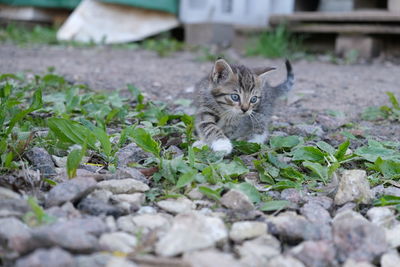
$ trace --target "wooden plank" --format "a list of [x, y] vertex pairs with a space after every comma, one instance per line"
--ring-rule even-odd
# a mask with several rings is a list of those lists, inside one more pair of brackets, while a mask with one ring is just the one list
[[288, 25], [289, 30], [294, 32], [313, 33], [345, 33], [352, 34], [350, 33], [365, 34], [400, 34], [400, 26], [377, 25], [355, 24], [299, 24], [295, 25]]
[[30, 7], [16, 7], [12, 6], [0, 5], [0, 19], [11, 20], [31, 21], [44, 22], [51, 22], [52, 18], [48, 11], [42, 8]]
[[323, 22], [400, 22], [400, 13], [385, 11], [355, 11], [351, 12], [296, 12], [292, 14], [288, 15], [270, 15], [270, 24], [277, 24], [285, 21], [288, 22], [316, 22], [314, 21]]

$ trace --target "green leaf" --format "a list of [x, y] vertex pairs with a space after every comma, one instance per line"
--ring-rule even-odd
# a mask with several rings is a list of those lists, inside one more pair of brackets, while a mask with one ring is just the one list
[[202, 186], [200, 186], [199, 189], [199, 191], [207, 197], [213, 200], [214, 200], [218, 201], [221, 197], [221, 193], [222, 189], [218, 190], [214, 190], [208, 187]]
[[251, 143], [244, 141], [234, 141], [233, 143], [235, 150], [242, 154], [252, 154], [257, 152], [260, 151], [261, 147], [259, 144], [255, 143]]
[[231, 183], [230, 186], [232, 188], [236, 189], [240, 191], [249, 197], [250, 200], [254, 203], [259, 203], [261, 198], [260, 195], [260, 194], [256, 188], [252, 185], [246, 182], [242, 182], [244, 183], [236, 184]]
[[144, 150], [151, 153], [156, 157], [159, 158], [160, 156], [160, 144], [152, 138], [152, 137], [147, 131], [142, 128], [134, 128], [131, 133], [132, 138], [133, 138], [135, 143]]
[[304, 163], [303, 161], [303, 166], [309, 169], [319, 176], [324, 182], [328, 181], [328, 168], [318, 163], [306, 161]]
[[300, 181], [304, 181], [305, 179], [305, 175], [300, 172], [293, 167], [287, 167], [285, 168], [280, 170], [280, 174], [281, 176], [289, 178], [295, 180]]
[[[275, 183], [274, 179], [270, 173], [268, 171], [274, 170], [273, 169], [269, 167], [273, 167], [273, 166], [262, 160], [254, 160], [253, 162], [256, 169], [258, 170], [260, 178], [260, 181], [263, 182], [270, 184], [274, 184]], [[279, 169], [275, 168], [276, 169], [279, 171]]]
[[289, 136], [285, 137], [279, 136], [275, 136], [270, 139], [270, 144], [273, 149], [290, 148], [294, 147], [300, 143], [300, 140], [298, 136]]
[[340, 161], [341, 160], [343, 160], [350, 144], [350, 142], [351, 141], [347, 140], [346, 141], [339, 145], [337, 152], [335, 154], [336, 159]]
[[284, 181], [280, 181], [275, 184], [271, 186], [271, 189], [277, 190], [281, 190], [289, 188], [295, 188], [297, 189], [301, 188], [301, 183], [296, 181], [297, 182], [288, 180], [282, 180]]
[[66, 166], [67, 170], [67, 174], [70, 179], [75, 177], [76, 175], [76, 171], [80, 164], [83, 157], [83, 152], [82, 154], [83, 149], [74, 149], [68, 154]]
[[386, 114], [380, 108], [376, 107], [367, 107], [363, 112], [361, 115], [362, 119], [365, 120], [371, 121], [380, 120], [386, 118]]
[[295, 150], [292, 154], [293, 154], [293, 160], [296, 161], [300, 160], [301, 161], [309, 161], [323, 163], [325, 154], [318, 149], [318, 148], [310, 146], [306, 146], [304, 147], [300, 147]]
[[286, 208], [290, 206], [291, 203], [289, 201], [285, 200], [273, 200], [262, 204], [260, 208], [261, 211], [272, 211], [281, 210]]
[[385, 160], [389, 160], [400, 161], [400, 153], [392, 149], [389, 149], [382, 146], [377, 146], [377, 145], [373, 143], [369, 143], [369, 145], [367, 146], [361, 147], [357, 149], [354, 153], [355, 154], [367, 160], [367, 161], [374, 162], [380, 157]]
[[29, 196], [27, 202], [30, 207], [32, 211], [35, 215], [39, 223], [42, 223], [45, 215], [45, 212], [42, 207], [38, 205], [37, 200], [34, 198]]
[[386, 92], [386, 93], [389, 97], [389, 99], [393, 107], [393, 108], [398, 109], [400, 109], [400, 106], [398, 100], [397, 100], [395, 95], [391, 92]]
[[332, 155], [334, 155], [336, 150], [329, 144], [323, 141], [320, 141], [316, 143], [317, 147], [329, 154]]
[[222, 176], [227, 177], [237, 177], [244, 174], [249, 172], [249, 170], [239, 158], [235, 158], [234, 160], [229, 163], [220, 163], [216, 166], [218, 166], [218, 169]]
[[110, 157], [111, 155], [112, 147], [111, 143], [107, 134], [103, 129], [96, 127], [92, 130], [92, 133], [96, 136], [97, 140], [99, 140], [100, 143], [104, 153], [107, 157]]
[[374, 206], [384, 206], [399, 205], [400, 203], [400, 198], [399, 196], [385, 195], [380, 198], [375, 200], [374, 201]]
[[374, 164], [377, 170], [381, 172], [385, 178], [392, 179], [399, 179], [400, 177], [400, 162], [396, 162], [391, 160], [384, 160], [379, 157], [375, 162]]
[[197, 171], [193, 170], [195, 171], [185, 173], [180, 176], [177, 182], [176, 187], [179, 188], [183, 187], [193, 182], [195, 178], [196, 177]]

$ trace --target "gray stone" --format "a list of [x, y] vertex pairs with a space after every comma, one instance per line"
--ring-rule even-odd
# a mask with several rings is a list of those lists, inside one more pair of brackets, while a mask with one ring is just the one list
[[289, 189], [284, 189], [281, 193], [281, 199], [284, 200], [290, 201], [290, 202], [298, 204], [302, 202], [303, 202], [303, 196], [304, 192], [298, 190], [293, 188], [287, 188]]
[[184, 155], [183, 151], [181, 149], [174, 145], [172, 145], [168, 147], [169, 148], [165, 150], [165, 153], [171, 155], [173, 159], [174, 158], [175, 158], [179, 156]]
[[157, 211], [154, 207], [148, 206], [142, 206], [137, 212], [137, 214], [153, 214], [157, 213]]
[[87, 197], [97, 199], [106, 203], [110, 200], [113, 195], [113, 193], [107, 190], [103, 189], [96, 189], [90, 193]]
[[394, 213], [390, 208], [386, 207], [374, 207], [370, 209], [369, 209], [367, 213], [367, 216], [371, 222], [377, 225], [377, 226], [389, 228], [395, 225], [396, 221], [396, 219], [394, 215]]
[[86, 178], [77, 177], [66, 182], [60, 183], [53, 187], [49, 192], [46, 197], [46, 206], [49, 207], [53, 206], [57, 206], [69, 201], [74, 202], [82, 198], [95, 188], [97, 182], [92, 178]]
[[343, 267], [375, 267], [375, 265], [366, 261], [357, 261], [353, 259], [347, 259], [343, 265]]
[[303, 216], [298, 215], [294, 212], [285, 212], [275, 216], [268, 217], [268, 222], [269, 230], [272, 234], [277, 235], [282, 239], [290, 243], [297, 243], [304, 240], [316, 240], [321, 239], [322, 236], [319, 228], [315, 227], [315, 225], [306, 220]]
[[207, 248], [213, 246], [218, 242], [226, 239], [228, 236], [227, 230], [222, 220], [218, 218], [208, 217], [195, 212], [185, 214], [180, 214], [175, 217], [171, 228], [167, 232], [156, 244], [156, 254], [163, 256], [173, 256], [199, 249]]
[[10, 217], [12, 216], [17, 217], [21, 217], [31, 209], [28, 205], [26, 200], [22, 199], [14, 199], [6, 198], [4, 199], [0, 199], [0, 218], [3, 217]]
[[21, 199], [21, 196], [13, 191], [7, 188], [3, 187], [0, 186], [0, 199], [14, 199], [16, 200]]
[[145, 201], [145, 195], [142, 193], [134, 193], [132, 194], [120, 194], [114, 195], [111, 197], [111, 201], [116, 202], [126, 202], [139, 208]]
[[17, 267], [55, 267], [53, 266], [62, 267], [67, 267], [74, 266], [75, 262], [71, 254], [66, 251], [56, 247], [49, 249], [38, 249], [32, 253], [20, 259], [18, 259], [15, 265]]
[[319, 137], [323, 137], [323, 136], [325, 133], [321, 127], [320, 125], [316, 125], [298, 124], [300, 125], [295, 125], [296, 132], [300, 135], [307, 136], [313, 135]]
[[311, 203], [320, 205], [322, 207], [327, 210], [329, 210], [332, 208], [333, 204], [333, 199], [326, 196], [305, 196], [304, 199], [306, 202], [311, 204]]
[[398, 224], [393, 227], [394, 228], [389, 229], [385, 229], [385, 233], [386, 239], [388, 243], [391, 248], [396, 248], [400, 247], [400, 224]]
[[81, 217], [81, 213], [77, 210], [71, 202], [67, 202], [61, 206], [54, 206], [50, 208], [45, 210], [46, 213], [51, 216], [58, 218], [63, 218], [68, 220]]
[[270, 260], [267, 266], [270, 267], [305, 267], [305, 265], [303, 263], [296, 259], [290, 256], [286, 256], [280, 255], [275, 257]]
[[138, 169], [129, 167], [121, 167], [123, 168], [118, 168], [115, 174], [114, 176], [113, 174], [114, 179], [123, 179], [130, 178], [147, 183], [148, 181], [146, 178]]
[[246, 221], [243, 221], [239, 222], [235, 222], [232, 226], [230, 231], [229, 236], [232, 240], [236, 242], [240, 242], [246, 239], [251, 239], [259, 236], [264, 235], [267, 233], [267, 224], [263, 222]]
[[115, 218], [112, 216], [107, 216], [104, 221], [107, 226], [108, 230], [111, 232], [115, 232], [119, 229], [117, 229], [117, 224]]
[[335, 259], [335, 249], [333, 244], [328, 241], [323, 240], [321, 241], [305, 241], [301, 243], [292, 249], [291, 248], [290, 254], [302, 262], [307, 266], [311, 267], [330, 266], [334, 265]]
[[400, 188], [399, 188], [392, 186], [388, 186], [390, 187], [384, 188], [383, 193], [385, 195], [389, 195], [396, 196], [400, 197]]
[[235, 250], [239, 254], [241, 263], [245, 266], [269, 266], [268, 263], [270, 259], [280, 254], [281, 249], [279, 241], [271, 235], [264, 235], [249, 241], [245, 241], [241, 246], [235, 246]]
[[34, 242], [32, 242], [32, 237], [31, 233], [30, 228], [19, 220], [15, 218], [5, 218], [0, 220], [0, 239], [2, 244], [2, 248], [18, 252], [18, 253], [22, 253], [26, 252], [34, 247]]
[[132, 217], [132, 220], [136, 228], [145, 233], [147, 233], [154, 230], [158, 230], [158, 232], [162, 233], [168, 230], [171, 226], [172, 217], [171, 217], [166, 214], [162, 214], [158, 213], [159, 214], [147, 214], [137, 215]]
[[386, 242], [385, 233], [383, 229], [373, 224], [357, 213], [352, 211], [345, 211], [336, 215], [332, 222], [333, 228], [333, 240], [337, 250], [337, 256], [340, 262], [350, 258], [359, 261], [366, 261], [371, 262], [383, 254], [387, 250], [388, 246]]
[[208, 266], [229, 267], [238, 267], [243, 266], [235, 259], [232, 254], [220, 252], [216, 250], [205, 250], [203, 251], [197, 251], [183, 254], [183, 260], [188, 263], [192, 267], [204, 267]]
[[83, 212], [92, 215], [96, 216], [101, 215], [109, 215], [113, 216], [118, 217], [127, 213], [127, 211], [126, 211], [121, 208], [115, 206], [104, 202], [100, 200], [92, 198], [84, 198], [77, 206], [77, 208]]
[[392, 251], [394, 252], [389, 252], [384, 254], [381, 258], [380, 263], [381, 263], [381, 267], [398, 267], [400, 264], [400, 256], [397, 251]]
[[204, 196], [199, 190], [197, 186], [196, 188], [192, 189], [187, 195], [190, 199], [195, 200], [201, 200]]
[[101, 236], [99, 240], [99, 243], [101, 247], [105, 250], [114, 251], [118, 251], [124, 253], [133, 253], [137, 244], [137, 240], [135, 236], [134, 235], [123, 232], [114, 232], [112, 233], [106, 233]]
[[115, 156], [118, 160], [117, 163], [119, 167], [124, 167], [131, 163], [142, 163], [148, 158], [152, 156], [150, 153], [144, 151], [134, 143], [132, 143], [124, 147], [117, 152], [116, 151]]
[[55, 176], [57, 174], [54, 162], [53, 161], [51, 156], [45, 149], [37, 147], [33, 147], [33, 148], [25, 153], [26, 158], [30, 161], [33, 166], [35, 170], [39, 170], [42, 176], [47, 177]]
[[122, 257], [114, 256], [112, 254], [108, 254], [104, 252], [97, 252], [99, 253], [94, 253], [90, 255], [80, 255], [75, 258], [75, 263], [76, 267], [133, 267], [137, 266], [137, 265], [133, 263]]
[[342, 205], [348, 202], [354, 201], [366, 204], [370, 203], [373, 198], [373, 194], [370, 188], [369, 183], [367, 179], [366, 172], [363, 170], [344, 170], [340, 178], [338, 191], [335, 196], [334, 201], [336, 205]]
[[149, 186], [148, 185], [144, 183], [134, 179], [128, 178], [129, 179], [125, 179], [115, 180], [117, 179], [99, 182], [97, 185], [98, 188], [108, 190], [113, 193], [116, 194], [126, 194], [140, 192], [144, 192], [149, 190]]
[[248, 196], [238, 190], [232, 189], [225, 193], [220, 200], [221, 204], [227, 208], [239, 211], [250, 211], [254, 210], [254, 206], [253, 204], [248, 197]]
[[194, 203], [190, 200], [184, 197], [180, 197], [182, 198], [174, 199], [170, 199], [162, 200], [157, 202], [156, 205], [162, 209], [170, 213], [175, 214], [183, 213], [188, 212], [194, 209], [195, 207]]
[[331, 221], [331, 217], [328, 211], [321, 206], [312, 202], [311, 203], [307, 203], [300, 209], [300, 213], [307, 218], [310, 222], [318, 224], [329, 224]]
[[46, 247], [57, 246], [73, 251], [80, 252], [89, 252], [98, 250], [98, 242], [96, 237], [108, 230], [107, 226], [100, 218], [92, 217], [91, 218], [77, 219], [66, 221], [57, 222], [49, 225], [44, 225], [33, 230], [32, 234], [34, 241]]

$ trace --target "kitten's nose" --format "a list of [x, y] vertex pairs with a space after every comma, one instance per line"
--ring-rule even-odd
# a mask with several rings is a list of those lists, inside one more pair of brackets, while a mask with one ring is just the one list
[[248, 111], [249, 107], [241, 107], [242, 112], [244, 113]]

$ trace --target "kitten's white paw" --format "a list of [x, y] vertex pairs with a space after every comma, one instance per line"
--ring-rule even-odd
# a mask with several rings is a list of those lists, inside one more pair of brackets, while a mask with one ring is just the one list
[[203, 147], [207, 145], [204, 141], [200, 140], [199, 140], [195, 142], [194, 142], [192, 146], [193, 147], [195, 147], [201, 149]]
[[233, 148], [231, 143], [229, 139], [225, 138], [226, 139], [219, 139], [213, 142], [212, 141], [211, 147], [213, 151], [220, 152], [226, 152], [224, 153], [229, 154], [232, 152], [232, 148]]
[[260, 144], [262, 144], [266, 141], [267, 135], [267, 133], [262, 133], [264, 134], [257, 134], [252, 137], [254, 138], [251, 138], [248, 142]]

